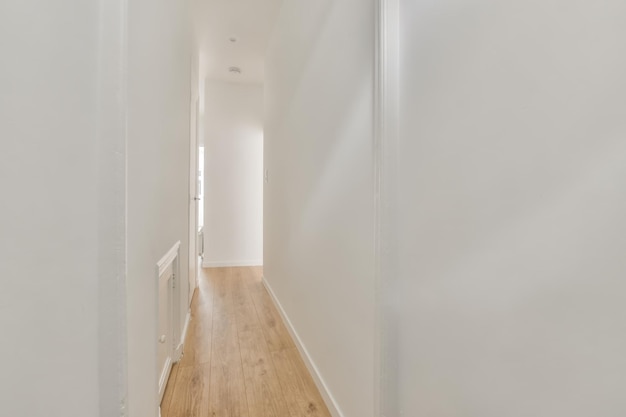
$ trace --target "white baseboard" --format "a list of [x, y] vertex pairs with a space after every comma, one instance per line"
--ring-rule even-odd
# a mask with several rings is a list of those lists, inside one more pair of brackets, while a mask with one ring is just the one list
[[226, 261], [211, 261], [203, 260], [202, 265], [203, 268], [229, 267], [235, 267], [256, 266], [263, 266], [263, 260]]
[[185, 321], [180, 341], [174, 353], [174, 362], [179, 362], [182, 357], [184, 349], [184, 343], [186, 339], [186, 336], [188, 329], [191, 317], [191, 312], [192, 311], [188, 310]]
[[173, 362], [171, 357], [167, 357], [165, 365], [163, 369], [159, 378], [159, 399], [158, 397], [159, 404], [161, 403], [169, 377], [171, 372], [172, 366], [172, 362]]
[[263, 276], [262, 282], [270, 295], [290, 334], [299, 352], [303, 359], [306, 366], [313, 378], [315, 383], [323, 398], [330, 412], [333, 417], [344, 417], [344, 416], [322, 377], [319, 371], [300, 338], [297, 332], [290, 321], [270, 285], [265, 278], [265, 276]]

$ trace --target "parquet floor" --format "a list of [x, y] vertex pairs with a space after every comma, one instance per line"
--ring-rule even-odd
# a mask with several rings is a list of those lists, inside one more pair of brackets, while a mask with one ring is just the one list
[[161, 406], [162, 417], [331, 417], [280, 316], [261, 281], [262, 271], [260, 267], [203, 269], [200, 282], [192, 303], [191, 317], [182, 360], [173, 367]]

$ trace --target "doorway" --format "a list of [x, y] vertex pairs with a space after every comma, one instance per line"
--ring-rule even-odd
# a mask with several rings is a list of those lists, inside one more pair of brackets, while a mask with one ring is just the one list
[[205, 268], [220, 267], [262, 266], [263, 262], [263, 190], [264, 186], [263, 159], [263, 86], [259, 84], [237, 84], [211, 80], [207, 80], [206, 85], [203, 117], [204, 175], [205, 202], [204, 221], [204, 257], [202, 266]]
[[[200, 99], [196, 99], [192, 105], [190, 123], [190, 159], [189, 182], [189, 288], [188, 299], [190, 303], [197, 285], [200, 265], [199, 257], [201, 254], [202, 245], [199, 238], [203, 220], [203, 202], [202, 193], [203, 161], [200, 163], [200, 150], [199, 146], [200, 138]], [[202, 152], [202, 159], [205, 157]]]

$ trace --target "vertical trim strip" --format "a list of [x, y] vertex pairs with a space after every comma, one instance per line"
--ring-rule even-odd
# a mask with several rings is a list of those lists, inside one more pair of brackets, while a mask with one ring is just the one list
[[397, 331], [394, 316], [393, 291], [396, 274], [396, 228], [394, 212], [397, 206], [396, 182], [397, 176], [396, 170], [399, 110], [398, 106], [399, 84], [399, 0], [377, 0], [376, 10], [375, 95], [374, 121], [375, 141], [375, 156], [376, 266], [376, 304], [375, 383], [374, 404], [376, 415], [384, 417], [394, 417], [399, 415], [397, 407], [396, 392], [397, 359], [396, 348]]
[[126, 275], [126, 192], [127, 82], [127, 0], [100, 0], [98, 17], [97, 84], [98, 115], [95, 130], [97, 138], [98, 176], [98, 332], [99, 416], [125, 416], [127, 395]]

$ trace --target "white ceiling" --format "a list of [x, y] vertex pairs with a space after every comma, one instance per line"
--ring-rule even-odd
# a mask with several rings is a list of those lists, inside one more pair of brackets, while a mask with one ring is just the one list
[[[195, 0], [195, 7], [194, 16], [200, 56], [200, 67], [207, 78], [232, 82], [257, 83], [263, 82], [263, 70], [265, 53], [271, 32], [282, 0]], [[228, 69], [233, 66], [241, 68], [242, 73], [238, 75], [229, 73]], [[229, 41], [231, 37], [237, 38], [236, 42]]]

